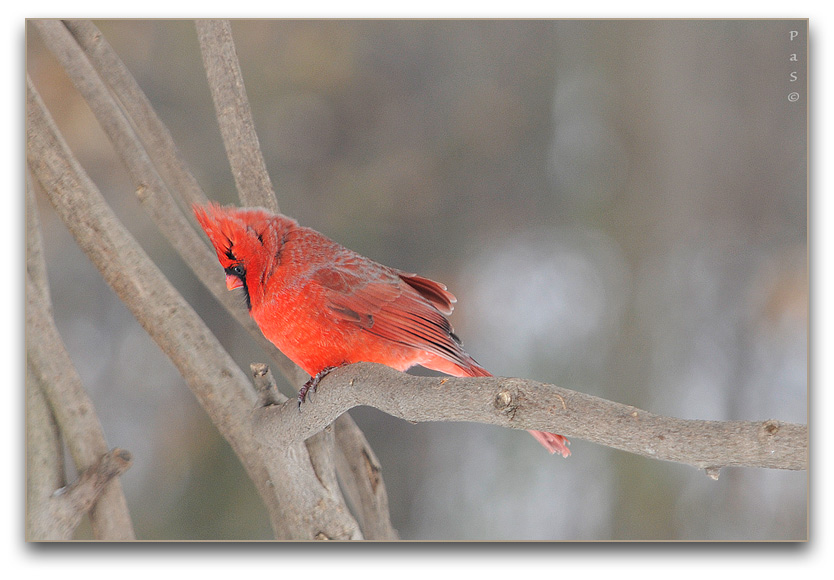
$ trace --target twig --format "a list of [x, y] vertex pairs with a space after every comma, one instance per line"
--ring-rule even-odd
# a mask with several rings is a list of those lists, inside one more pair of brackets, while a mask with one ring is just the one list
[[253, 376], [255, 388], [258, 394], [258, 405], [262, 407], [273, 405], [278, 405], [284, 403], [288, 398], [279, 392], [273, 376], [268, 366], [262, 363], [253, 363], [249, 365]]

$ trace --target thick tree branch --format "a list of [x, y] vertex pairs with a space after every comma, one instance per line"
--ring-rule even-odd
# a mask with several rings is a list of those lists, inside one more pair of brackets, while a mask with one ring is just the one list
[[[32, 539], [58, 539], [67, 530], [58, 519], [49, 517], [52, 509], [51, 494], [63, 484], [64, 470], [62, 436], [66, 441], [77, 469], [82, 471], [92, 464], [106, 447], [103, 430], [54, 324], [37, 207], [28, 174], [26, 184], [26, 234], [27, 358], [27, 520]], [[101, 488], [96, 496], [99, 501], [84, 508], [84, 513], [89, 512], [94, 537], [104, 540], [129, 540], [135, 538], [125, 498], [119, 481], [115, 480], [111, 485]]]
[[[365, 538], [379, 540], [397, 540], [398, 536], [390, 521], [387, 494], [382, 476], [380, 463], [363, 434], [348, 413], [344, 413], [331, 426], [335, 428], [336, 458], [336, 470], [343, 490], [353, 505]], [[264, 407], [283, 404], [289, 399], [278, 391], [268, 366], [261, 363], [253, 363], [251, 367], [256, 389], [259, 395], [259, 406]]]
[[299, 414], [293, 401], [259, 410], [256, 431], [263, 440], [279, 445], [305, 438], [330, 424], [345, 411], [356, 406], [367, 405], [408, 421], [471, 421], [513, 428], [551, 431], [652, 458], [678, 462], [709, 470], [711, 476], [724, 466], [739, 466], [797, 470], [808, 469], [808, 426], [772, 421], [717, 421], [689, 420], [658, 416], [634, 407], [530, 380], [494, 377], [464, 378], [411, 376], [374, 363], [360, 363], [335, 370], [323, 379], [313, 402], [304, 403]]
[[[316, 448], [322, 446], [332, 446], [332, 429], [328, 425], [322, 430], [305, 442], [297, 441], [272, 454], [273, 461], [267, 463], [273, 475], [285, 484], [289, 481], [311, 496], [319, 495], [324, 491], [328, 497], [327, 505], [342, 515], [343, 526], [334, 532], [332, 528], [328, 531], [318, 530], [311, 537], [318, 539], [358, 539], [363, 536], [349, 514], [337, 483], [333, 466], [326, 461], [328, 452], [319, 453]], [[268, 366], [256, 362], [251, 367], [260, 407], [277, 406], [290, 400], [278, 391]], [[305, 510], [299, 510], [291, 516], [295, 519], [295, 525], [303, 529], [314, 528], [319, 515], [305, 514]], [[306, 467], [302, 469], [293, 469], [300, 463]], [[317, 503], [320, 507], [325, 505], [320, 497]], [[316, 482], [312, 482], [311, 475], [315, 477]], [[320, 462], [323, 456], [326, 463]]]

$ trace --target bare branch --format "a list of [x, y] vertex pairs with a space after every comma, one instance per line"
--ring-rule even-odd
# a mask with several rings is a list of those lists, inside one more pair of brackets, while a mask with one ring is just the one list
[[345, 493], [355, 507], [357, 516], [364, 535], [368, 539], [392, 541], [399, 539], [397, 532], [391, 524], [387, 493], [382, 476], [382, 467], [362, 432], [348, 413], [344, 413], [333, 424], [336, 430], [337, 458], [337, 470]]
[[[171, 242], [180, 249], [186, 261], [208, 278], [210, 274], [206, 268], [211, 254], [192, 229], [159, 176], [140, 140], [136, 136], [132, 127], [112, 95], [63, 23], [56, 20], [33, 20], [33, 24], [40, 32], [45, 44], [49, 47], [82, 95], [99, 121], [137, 186], [137, 195], [151, 216]], [[201, 264], [204, 271], [199, 271]]]
[[[89, 468], [107, 451], [104, 435], [93, 406], [67, 353], [39, 291], [27, 274], [26, 281], [26, 344], [28, 364], [35, 382], [42, 389], [79, 471]], [[90, 518], [96, 538], [107, 540], [126, 540], [135, 539], [125, 499], [119, 481], [115, 479], [101, 497], [101, 501]], [[37, 461], [36, 454], [29, 459]]]
[[238, 453], [270, 510], [274, 524], [281, 520], [264, 465], [258, 461], [257, 444], [252, 438], [245, 419], [254, 403], [254, 396], [246, 378], [199, 318], [159, 271], [109, 209], [95, 186], [72, 157], [30, 82], [27, 93], [27, 136], [28, 158], [33, 175], [40, 181], [53, 206], [85, 252], [136, 318], [172, 360], [219, 429]]
[[48, 279], [45, 260], [43, 253], [43, 245], [39, 219], [35, 197], [30, 178], [27, 171], [25, 194], [26, 218], [26, 270], [45, 303], [47, 310], [51, 311], [51, 300], [48, 289]]
[[96, 462], [83, 472], [77, 480], [68, 486], [56, 490], [44, 503], [43, 508], [31, 522], [30, 532], [33, 540], [69, 540], [84, 515], [93, 508], [110, 483], [130, 467], [132, 460], [130, 453], [120, 449], [113, 449], [100, 457]]
[[51, 518], [52, 513], [49, 507], [49, 499], [55, 491], [64, 485], [64, 471], [63, 452], [59, 427], [40, 386], [35, 378], [31, 365], [27, 365], [26, 382], [26, 522], [27, 538], [33, 540], [58, 539], [61, 533]]
[[[73, 532], [83, 514], [90, 510], [91, 525], [96, 538], [106, 540], [134, 540], [134, 532], [120, 482], [116, 480], [108, 487], [100, 486], [95, 495], [99, 503], [85, 505], [82, 512], [70, 519], [54, 517], [54, 503], [49, 499], [63, 478], [63, 455], [60, 433], [63, 433], [78, 470], [83, 470], [95, 460], [98, 451], [107, 447], [100, 424], [73, 365], [66, 352], [51, 316], [51, 305], [38, 216], [33, 192], [27, 175], [26, 199], [27, 217], [27, 274], [26, 278], [27, 314], [27, 518], [27, 529], [33, 539], [57, 539]], [[70, 527], [65, 526], [71, 521], [76, 523]], [[56, 419], [52, 408], [58, 409]]]
[[72, 34], [84, 53], [125, 111], [126, 115], [144, 144], [147, 153], [153, 161], [154, 166], [170, 189], [183, 198], [187, 209], [194, 204], [205, 204], [207, 199], [198, 182], [187, 166], [182, 155], [167, 127], [162, 123], [142, 89], [106, 39], [92, 22], [87, 20], [65, 20], [64, 24]]
[[260, 206], [277, 213], [279, 208], [261, 151], [232, 38], [230, 22], [226, 20], [196, 20], [196, 27], [208, 80], [220, 128], [238, 191], [245, 206]]
[[[332, 493], [336, 493], [339, 489], [332, 457], [333, 439], [332, 426], [327, 426], [324, 430], [313, 436], [305, 442], [310, 458], [310, 462], [317, 478], [323, 487]], [[283, 404], [289, 399], [282, 395], [277, 389], [274, 379], [268, 366], [261, 363], [252, 363], [250, 366], [253, 376], [256, 390], [259, 394], [259, 406], [270, 406]], [[339, 506], [344, 503], [340, 499]]]
[[259, 406], [263, 406], [278, 405], [284, 403], [288, 398], [280, 393], [277, 388], [275, 381], [268, 366], [262, 363], [252, 363], [250, 366], [253, 376], [255, 387], [259, 397]]
[[267, 452], [253, 436], [250, 426], [250, 411], [255, 405], [255, 395], [245, 376], [196, 314], [176, 291], [112, 213], [96, 188], [71, 155], [33, 86], [27, 82], [27, 144], [30, 167], [59, 215], [84, 251], [135, 317], [176, 366], [214, 423], [238, 455], [266, 505], [277, 537], [291, 539], [309, 539], [319, 535], [330, 538], [361, 538], [361, 533], [336, 490], [325, 489], [314, 473], [303, 442], [288, 446], [278, 452]]
[[[113, 100], [109, 91], [99, 79], [63, 25], [55, 20], [36, 23], [47, 43], [56, 54], [101, 121], [131, 173], [138, 182], [140, 197], [154, 219], [176, 248], [182, 252], [185, 259], [222, 301], [229, 303], [229, 295], [222, 286], [222, 277], [216, 275], [217, 264], [205, 245], [198, 241], [195, 232], [185, 225], [181, 215], [135, 135], [129, 123]], [[74, 23], [73, 27], [77, 34], [83, 37], [103, 69], [116, 77], [113, 82], [134, 92], [121, 91], [122, 99], [137, 98], [138, 87], [126, 83], [119, 76], [126, 74], [108, 48], [88, 25]], [[292, 377], [299, 374], [293, 365], [269, 343], [268, 351], [273, 351], [276, 359], [283, 370]], [[254, 327], [254, 322], [236, 306], [231, 309], [246, 326]], [[352, 531], [347, 535], [319, 529], [316, 533], [320, 532], [329, 537], [357, 537]], [[288, 500], [283, 508], [303, 510], [305, 506]], [[310, 460], [321, 469], [332, 461], [325, 458]], [[288, 531], [278, 529], [274, 518], [273, 525], [280, 537], [287, 537]], [[285, 490], [280, 497], [288, 499], [292, 497], [292, 492]], [[267, 342], [258, 331], [253, 331], [262, 342]], [[300, 537], [312, 537], [302, 530]], [[307, 486], [307, 492], [315, 488]], [[331, 477], [335, 482], [335, 471]], [[350, 528], [354, 523], [342, 527]]]
[[[294, 385], [303, 382], [307, 377], [265, 338], [235, 296], [227, 291], [213, 253], [189, 224], [193, 218], [184, 216], [170, 191], [175, 191], [185, 199], [186, 205], [206, 202], [206, 197], [185, 164], [167, 129], [152, 109], [145, 95], [124, 65], [94, 25], [86, 21], [70, 21], [65, 23], [76, 39], [58, 21], [35, 21], [47, 45], [59, 57], [67, 73], [82, 93], [107, 133], [134, 180], [140, 200], [157, 226], [200, 280], [248, 332]], [[171, 180], [169, 189], [156, 171], [158, 166]], [[111, 92], [119, 97], [120, 108], [112, 97]], [[134, 132], [133, 125], [141, 136], [141, 141]], [[132, 115], [128, 120], [123, 110]]]
[[688, 464], [712, 472], [726, 466], [739, 466], [799, 470], [807, 469], [808, 426], [774, 421], [719, 421], [687, 420], [655, 415], [634, 407], [530, 380], [494, 377], [463, 378], [449, 377], [419, 377], [398, 372], [382, 365], [359, 363], [334, 370], [320, 383], [315, 401], [304, 405], [300, 414], [292, 402], [259, 410], [256, 431], [262, 440], [279, 446], [292, 441], [302, 440], [333, 422], [343, 412], [356, 406], [367, 405], [408, 421], [472, 421], [512, 428], [551, 431], [652, 458]]

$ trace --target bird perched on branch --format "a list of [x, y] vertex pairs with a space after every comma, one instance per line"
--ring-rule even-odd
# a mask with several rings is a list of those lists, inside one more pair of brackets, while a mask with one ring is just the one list
[[[312, 377], [299, 392], [299, 405], [324, 375], [335, 367], [357, 362], [375, 362], [403, 371], [417, 365], [459, 377], [492, 376], [465, 351], [446, 317], [451, 313], [456, 299], [443, 284], [377, 263], [331, 240], [315, 230], [300, 226], [294, 219], [257, 208], [234, 208], [211, 204], [193, 207], [195, 216], [210, 240], [225, 271], [228, 290], [243, 288], [250, 314], [266, 338]], [[530, 430], [531, 434], [550, 452], [570, 456], [567, 439], [560, 435]]]

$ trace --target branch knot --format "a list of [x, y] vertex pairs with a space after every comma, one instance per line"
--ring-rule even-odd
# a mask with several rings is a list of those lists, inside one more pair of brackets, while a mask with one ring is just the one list
[[497, 392], [493, 400], [494, 407], [502, 413], [508, 416], [511, 421], [513, 419], [519, 404], [517, 391], [514, 389], [503, 388]]

